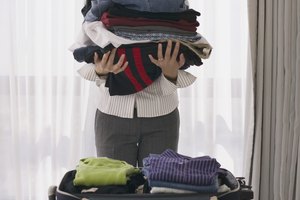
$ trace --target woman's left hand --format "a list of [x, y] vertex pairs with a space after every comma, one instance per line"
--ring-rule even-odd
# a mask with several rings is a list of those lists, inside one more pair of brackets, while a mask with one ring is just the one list
[[172, 53], [172, 41], [168, 39], [167, 47], [165, 53], [164, 57], [163, 54], [162, 49], [162, 45], [160, 42], [158, 45], [158, 49], [157, 58], [159, 59], [155, 59], [152, 55], [149, 55], [151, 62], [161, 68], [162, 72], [166, 78], [170, 79], [175, 80], [177, 79], [178, 73], [179, 68], [183, 66], [185, 62], [185, 58], [183, 54], [181, 53], [178, 61], [177, 58], [179, 51], [180, 44], [179, 41], [177, 41]]

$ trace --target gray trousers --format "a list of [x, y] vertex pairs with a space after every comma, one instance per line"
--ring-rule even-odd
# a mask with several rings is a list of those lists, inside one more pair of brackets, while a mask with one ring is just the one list
[[143, 167], [142, 159], [150, 155], [150, 153], [159, 154], [168, 148], [177, 151], [179, 134], [179, 126], [180, 122], [178, 109], [177, 108], [169, 114], [162, 116], [151, 118], [142, 118], [136, 117], [136, 111], [133, 119], [126, 118], [122, 118], [106, 114], [98, 110], [96, 111], [95, 122], [95, 139], [97, 154], [98, 157], [107, 157], [120, 160], [123, 160], [134, 166]]

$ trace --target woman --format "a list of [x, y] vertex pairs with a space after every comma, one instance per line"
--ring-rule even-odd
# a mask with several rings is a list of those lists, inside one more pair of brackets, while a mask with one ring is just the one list
[[106, 53], [100, 58], [95, 52], [94, 59], [94, 73], [97, 75], [94, 81], [98, 87], [99, 97], [100, 97], [98, 107], [95, 118], [95, 137], [97, 152], [97, 156], [102, 156], [125, 161], [135, 166], [141, 167], [143, 159], [150, 154], [159, 154], [168, 148], [177, 151], [179, 134], [180, 119], [178, 109], [178, 100], [177, 89], [189, 86], [194, 82], [196, 78], [188, 72], [179, 69], [185, 64], [185, 58], [183, 54], [179, 55], [180, 43], [173, 45], [171, 40], [168, 40], [165, 52], [161, 43], [158, 44], [157, 51], [157, 55], [149, 55], [149, 59], [157, 66], [161, 68], [162, 73], [153, 83], [141, 91], [133, 94], [120, 96], [117, 95], [111, 96], [105, 84], [106, 78], [108, 73], [112, 73], [117, 74], [122, 72], [131, 64], [125, 61], [125, 55], [121, 55], [118, 61], [114, 62], [116, 54], [116, 48]]

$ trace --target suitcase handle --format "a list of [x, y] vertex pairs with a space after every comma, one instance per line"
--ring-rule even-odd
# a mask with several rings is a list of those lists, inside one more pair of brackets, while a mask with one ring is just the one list
[[48, 200], [56, 200], [56, 194], [57, 186], [53, 185], [54, 186], [50, 186], [48, 189]]

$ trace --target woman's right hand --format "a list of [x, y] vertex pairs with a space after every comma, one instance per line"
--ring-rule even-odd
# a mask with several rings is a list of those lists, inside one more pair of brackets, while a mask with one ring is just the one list
[[110, 53], [110, 51], [104, 54], [101, 60], [96, 52], [95, 51], [94, 56], [95, 70], [98, 75], [106, 75], [110, 72], [116, 74], [125, 70], [125, 69], [128, 65], [128, 61], [127, 60], [124, 64], [125, 55], [123, 53], [116, 64], [112, 63], [114, 62], [115, 55], [116, 53], [116, 49], [113, 49]]

